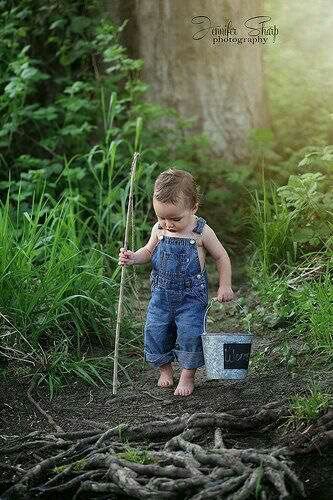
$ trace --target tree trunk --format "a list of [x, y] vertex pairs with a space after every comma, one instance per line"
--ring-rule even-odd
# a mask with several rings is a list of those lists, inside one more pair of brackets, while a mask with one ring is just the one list
[[196, 120], [194, 130], [208, 134], [213, 144], [213, 152], [230, 160], [243, 160], [247, 154], [247, 140], [250, 129], [268, 126], [269, 121], [263, 84], [263, 43], [213, 43], [212, 33], [209, 29], [203, 38], [196, 39], [205, 33], [198, 30], [208, 26], [209, 20], [205, 19], [204, 24], [194, 24], [191, 19], [195, 16], [207, 16], [211, 22], [211, 27], [224, 27], [230, 19], [237, 33], [228, 35], [229, 38], [248, 37], [243, 21], [255, 16], [263, 15], [262, 0], [195, 0], [188, 2], [180, 0], [114, 0], [107, 4], [109, 12], [114, 20], [118, 22], [129, 21], [124, 31], [124, 41], [131, 57], [138, 57], [144, 60], [143, 80], [151, 86], [147, 96], [147, 100], [176, 108], [184, 118], [195, 116]]

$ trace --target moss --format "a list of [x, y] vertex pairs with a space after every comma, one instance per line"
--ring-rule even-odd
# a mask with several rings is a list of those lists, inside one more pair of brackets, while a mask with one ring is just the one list
[[140, 450], [133, 448], [128, 447], [125, 452], [121, 452], [117, 454], [118, 458], [132, 462], [141, 464], [145, 465], [147, 464], [154, 463], [153, 459], [147, 450]]
[[82, 459], [80, 460], [79, 460], [70, 464], [66, 464], [62, 466], [55, 467], [51, 470], [53, 470], [53, 472], [58, 473], [64, 472], [68, 467], [72, 467], [72, 470], [76, 471], [80, 471], [83, 470], [87, 463], [86, 459]]

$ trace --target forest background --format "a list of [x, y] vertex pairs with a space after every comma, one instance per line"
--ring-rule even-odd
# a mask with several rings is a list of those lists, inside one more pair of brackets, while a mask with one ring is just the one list
[[[205, 198], [199, 213], [213, 224], [234, 262], [236, 282], [248, 281], [258, 295], [262, 307], [248, 313], [252, 321], [270, 328], [287, 325], [291, 336], [299, 336], [309, 359], [331, 367], [333, 347], [331, 319], [333, 315], [332, 257], [333, 88], [329, 84], [333, 74], [333, 61], [326, 1], [305, 8], [296, 0], [290, 9], [266, 1], [265, 6], [285, 36], [277, 47], [264, 47], [263, 79], [270, 115], [269, 126], [249, 129], [244, 159], [235, 161], [215, 153], [209, 136], [197, 131], [195, 117], [182, 115], [174, 109], [145, 99], [150, 90], [142, 77], [145, 60], [131, 58], [121, 42], [127, 23], [119, 24], [101, 8], [101, 2], [47, 2], [22, 0], [18, 2], [0, 1], [1, 67], [0, 186], [0, 291], [1, 376], [37, 377], [38, 383], [47, 383], [52, 395], [72, 374], [94, 384], [110, 382], [120, 273], [117, 256], [124, 237], [131, 158], [135, 150], [141, 152], [135, 182], [133, 248], [138, 248], [147, 240], [154, 218], [151, 201], [154, 180], [161, 171], [172, 166], [189, 170], [197, 179]], [[142, 322], [133, 312], [133, 301], [138, 300], [132, 278], [128, 273], [126, 309], [122, 326], [121, 365], [125, 368], [132, 363], [129, 352], [141, 352]], [[317, 28], [307, 37], [301, 27], [309, 17]], [[135, 270], [137, 279], [147, 279], [147, 267]]]

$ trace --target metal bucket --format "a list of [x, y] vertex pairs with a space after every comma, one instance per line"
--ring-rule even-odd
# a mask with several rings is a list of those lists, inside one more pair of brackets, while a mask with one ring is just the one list
[[240, 332], [206, 332], [206, 323], [208, 310], [217, 299], [213, 298], [205, 311], [202, 339], [207, 379], [243, 379], [247, 376], [253, 335], [250, 331]]

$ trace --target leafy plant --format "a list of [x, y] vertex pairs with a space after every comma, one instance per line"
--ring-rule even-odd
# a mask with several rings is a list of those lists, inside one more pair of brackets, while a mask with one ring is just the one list
[[270, 185], [270, 191], [263, 182], [263, 196], [260, 200], [257, 190], [252, 196], [253, 204], [250, 220], [255, 246], [254, 251], [255, 257], [261, 264], [265, 272], [271, 272], [274, 266], [283, 264], [295, 265], [297, 260], [311, 251], [326, 251], [330, 245], [332, 224], [330, 220], [333, 209], [333, 200], [329, 193], [320, 190], [319, 182], [326, 178], [319, 172], [290, 176], [287, 185], [278, 187], [274, 184]]
[[333, 198], [319, 191], [319, 182], [326, 178], [320, 173], [308, 173], [296, 176], [291, 175], [286, 186], [277, 187], [277, 192], [286, 203], [290, 215], [292, 220], [293, 238], [293, 242], [307, 243], [313, 247], [317, 247], [323, 243], [325, 244], [330, 235], [330, 230], [333, 225], [328, 222], [333, 210]]
[[[138, 72], [142, 66], [142, 60], [132, 60], [126, 55], [126, 51], [118, 42], [118, 37], [124, 26], [116, 27], [103, 13], [100, 3], [95, 0], [83, 8], [81, 2], [75, 1], [71, 3], [51, 1], [46, 5], [39, 0], [33, 3], [23, 0], [15, 8], [10, 0], [1, 2], [0, 31], [3, 41], [0, 51], [1, 86], [0, 159], [3, 163], [1, 189], [6, 190], [10, 187], [10, 198], [22, 201], [28, 208], [33, 196], [39, 196], [43, 190], [54, 199], [64, 196], [70, 196], [85, 209], [88, 217], [90, 210], [99, 216], [98, 225], [100, 239], [105, 216], [111, 212], [108, 206], [111, 197], [123, 197], [129, 173], [129, 165], [134, 148], [141, 151], [143, 120], [154, 115], [154, 107], [139, 106], [139, 98], [147, 88], [138, 80]], [[147, 154], [147, 163], [143, 167], [137, 181], [140, 186], [140, 177], [150, 178], [144, 167], [151, 168]], [[114, 221], [107, 220], [109, 230]], [[114, 189], [116, 184], [119, 190], [117, 195]], [[142, 194], [146, 185], [141, 185]], [[51, 62], [48, 54], [53, 54]]]

